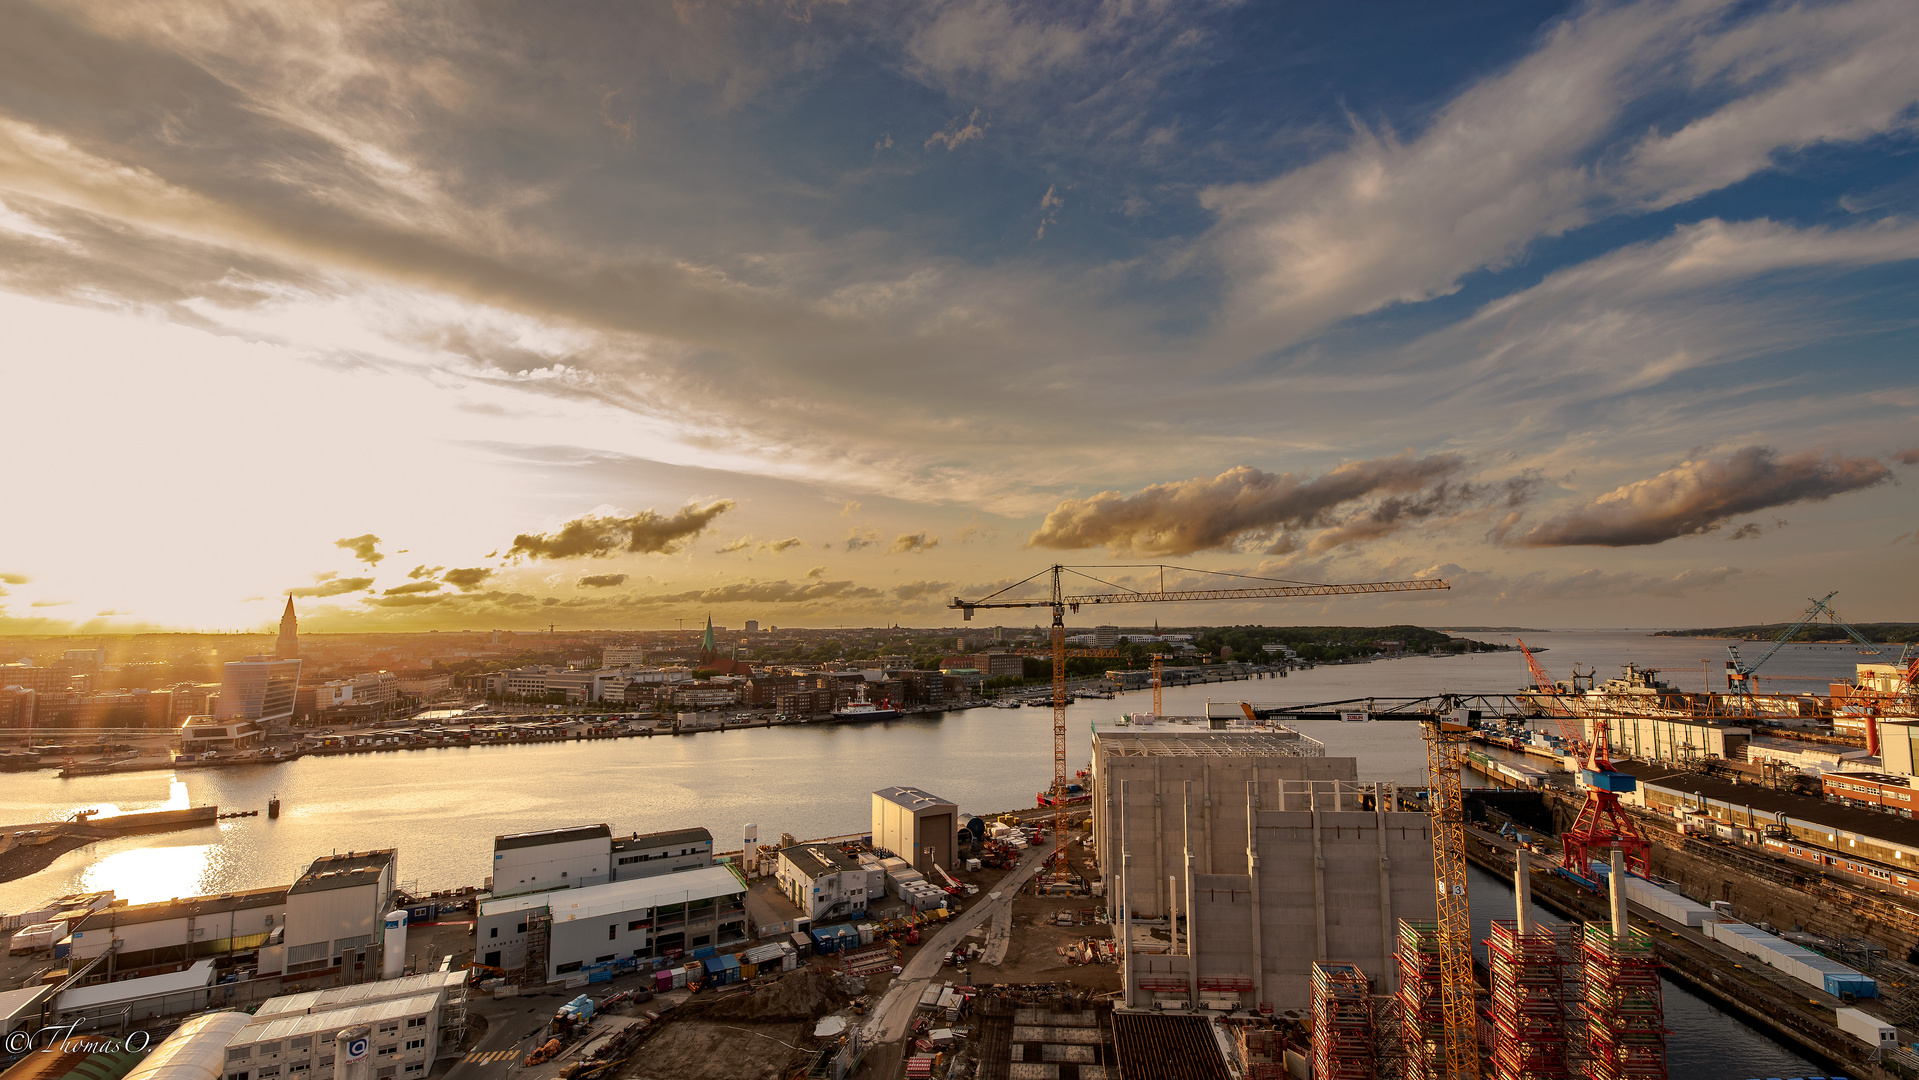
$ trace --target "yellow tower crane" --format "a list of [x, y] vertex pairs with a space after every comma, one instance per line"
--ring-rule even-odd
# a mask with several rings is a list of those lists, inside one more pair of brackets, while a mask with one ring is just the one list
[[[1055, 812], [1052, 825], [1055, 842], [1053, 873], [1062, 881], [1067, 873], [1064, 802], [1068, 786], [1065, 710], [1067, 702], [1065, 664], [1066, 656], [1064, 616], [1069, 610], [1076, 614], [1084, 606], [1127, 603], [1207, 601], [1352, 595], [1450, 589], [1442, 578], [1349, 584], [1327, 584], [1260, 578], [1159, 564], [1106, 566], [1097, 569], [1126, 569], [1158, 571], [1158, 590], [1133, 589], [1094, 577], [1079, 568], [1056, 564], [975, 601], [954, 597], [949, 605], [970, 622], [977, 609], [1018, 608], [1046, 608], [1052, 612], [1051, 636], [1054, 727], [1054, 765], [1051, 791]], [[1261, 586], [1220, 589], [1165, 589], [1165, 571], [1268, 582]], [[1006, 595], [1042, 578], [1048, 578], [1049, 594], [1044, 598], [1010, 599]], [[1107, 592], [1067, 593], [1062, 579], [1069, 574], [1114, 591]], [[1159, 711], [1159, 680], [1155, 677], [1155, 712]]]

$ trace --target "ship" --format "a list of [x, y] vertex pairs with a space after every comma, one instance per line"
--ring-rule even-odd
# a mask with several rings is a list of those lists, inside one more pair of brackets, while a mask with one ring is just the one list
[[833, 711], [832, 716], [836, 721], [856, 721], [894, 719], [903, 715], [899, 709], [893, 707], [889, 699], [882, 698], [878, 704], [867, 701], [863, 686], [859, 698]]

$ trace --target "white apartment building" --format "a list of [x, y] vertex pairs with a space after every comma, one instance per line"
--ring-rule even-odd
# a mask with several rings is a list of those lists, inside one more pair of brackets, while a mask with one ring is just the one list
[[224, 1080], [333, 1080], [342, 1073], [335, 1036], [344, 1029], [366, 1024], [370, 1029], [370, 1075], [376, 1080], [422, 1080], [438, 1054], [444, 990], [431, 990], [413, 995], [318, 1011], [280, 1013], [258, 1018], [231, 1038], [226, 1047]]

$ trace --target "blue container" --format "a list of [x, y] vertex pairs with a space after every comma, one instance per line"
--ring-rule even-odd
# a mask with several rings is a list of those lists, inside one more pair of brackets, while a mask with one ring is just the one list
[[713, 946], [702, 946], [694, 950], [691, 955], [694, 959], [704, 959], [713, 956], [717, 949]]
[[1871, 977], [1855, 973], [1841, 973], [1829, 972], [1824, 975], [1825, 990], [1835, 996], [1843, 992], [1848, 992], [1861, 999], [1877, 997], [1876, 981]]
[[409, 925], [414, 925], [434, 921], [437, 908], [432, 903], [407, 907], [407, 921]]
[[1602, 773], [1591, 770], [1581, 770], [1581, 778], [1587, 786], [1595, 789], [1619, 793], [1628, 793], [1636, 790], [1637, 778], [1630, 774], [1614, 772]]

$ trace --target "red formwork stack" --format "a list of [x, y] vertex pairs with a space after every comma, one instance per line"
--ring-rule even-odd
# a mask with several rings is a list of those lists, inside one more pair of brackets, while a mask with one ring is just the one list
[[1401, 1025], [1400, 1041], [1403, 1048], [1405, 1080], [1446, 1080], [1445, 1039], [1445, 1019], [1442, 1002], [1441, 955], [1437, 922], [1401, 919], [1399, 923], [1397, 956], [1399, 981], [1398, 999]]
[[1374, 1019], [1368, 979], [1358, 967], [1350, 963], [1315, 962], [1312, 967], [1313, 985], [1312, 1008], [1314, 1076], [1317, 1080], [1376, 1080], [1378, 1075], [1374, 1037]]
[[1552, 1080], [1569, 1077], [1567, 1020], [1570, 1006], [1566, 969], [1570, 951], [1565, 933], [1548, 927], [1521, 932], [1514, 920], [1495, 920], [1487, 944], [1491, 975], [1492, 1074], [1498, 1080]]
[[1596, 924], [1585, 927], [1583, 946], [1588, 1052], [1588, 1078], [1594, 1080], [1664, 1080], [1667, 1076], [1663, 1004], [1657, 960], [1649, 937], [1638, 929], [1629, 929], [1621, 942], [1615, 943], [1611, 928]]

